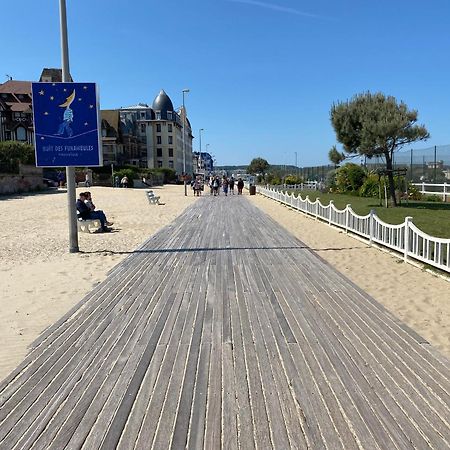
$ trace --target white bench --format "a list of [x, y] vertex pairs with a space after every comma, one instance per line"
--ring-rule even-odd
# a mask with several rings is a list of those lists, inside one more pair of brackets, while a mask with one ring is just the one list
[[78, 218], [77, 223], [78, 231], [90, 233], [90, 227], [95, 227], [96, 231], [101, 225], [100, 220], [96, 219], [91, 219], [85, 220]]
[[155, 195], [152, 190], [148, 191], [147, 192], [147, 197], [150, 204], [162, 204], [158, 201], [160, 200], [160, 196], [155, 196]]

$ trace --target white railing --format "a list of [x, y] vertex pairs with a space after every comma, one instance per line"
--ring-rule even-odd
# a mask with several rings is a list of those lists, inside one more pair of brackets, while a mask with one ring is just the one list
[[332, 225], [339, 227], [368, 240], [370, 244], [375, 243], [401, 253], [406, 262], [413, 259], [423, 262], [446, 272], [450, 273], [450, 239], [437, 238], [424, 233], [413, 224], [410, 217], [406, 217], [404, 223], [397, 225], [392, 225], [382, 221], [373, 210], [368, 215], [362, 216], [355, 213], [349, 204], [344, 210], [337, 209], [332, 201], [326, 206], [321, 203], [319, 197], [312, 203], [307, 195], [304, 200], [299, 193], [297, 196], [276, 189], [257, 186], [257, 192], [267, 197], [278, 201], [313, 217], [323, 220]]
[[305, 190], [318, 190], [320, 187], [320, 183], [316, 181], [306, 181], [303, 183], [292, 185], [285, 184], [277, 185], [271, 185], [272, 188], [277, 189], [284, 189]]
[[412, 185], [418, 188], [420, 193], [422, 194], [442, 196], [442, 199], [445, 203], [450, 194], [450, 184], [445, 183], [439, 184], [427, 183], [421, 182], [423, 183], [412, 183]]

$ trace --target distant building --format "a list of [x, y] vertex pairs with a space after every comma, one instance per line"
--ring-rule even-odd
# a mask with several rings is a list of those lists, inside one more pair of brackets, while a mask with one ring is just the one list
[[[26, 142], [32, 144], [34, 132], [33, 123], [32, 106], [31, 81], [21, 81], [11, 79], [0, 85], [0, 141], [7, 141], [12, 140]], [[44, 68], [39, 79], [40, 82], [57, 82], [62, 80], [62, 74], [61, 69], [56, 69]]]
[[213, 158], [209, 153], [205, 152], [193, 152], [193, 169], [194, 173], [208, 176], [210, 174], [214, 171], [213, 162]]
[[0, 85], [0, 141], [8, 141], [12, 140], [30, 143], [33, 143], [33, 129], [32, 110], [31, 87], [31, 81], [26, 81], [10, 80]]
[[[115, 123], [116, 119], [109, 115], [112, 111], [102, 111], [102, 130], [104, 154], [112, 154], [111, 145], [111, 138], [116, 136], [110, 129], [108, 137], [107, 125], [116, 130], [117, 138], [115, 145], [122, 145], [123, 153], [119, 152], [125, 163], [144, 168], [172, 168], [179, 174], [183, 173], [184, 164], [183, 151], [183, 121], [184, 113], [183, 108], [175, 111], [171, 100], [163, 89], [154, 99], [151, 107], [145, 103], [140, 103], [136, 105], [116, 110], [120, 120], [116, 128], [111, 122]], [[190, 174], [193, 170], [192, 163], [192, 145], [193, 137], [189, 120], [186, 116], [185, 139], [186, 161], [186, 172]]]

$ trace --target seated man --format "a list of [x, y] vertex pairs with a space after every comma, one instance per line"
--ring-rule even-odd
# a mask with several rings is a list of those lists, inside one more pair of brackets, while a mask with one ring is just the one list
[[106, 226], [107, 220], [105, 214], [101, 211], [91, 211], [87, 204], [84, 202], [87, 200], [86, 193], [83, 192], [79, 194], [79, 198], [77, 201], [76, 205], [78, 213], [78, 217], [84, 220], [99, 220], [101, 224], [101, 232], [108, 232], [112, 230]]

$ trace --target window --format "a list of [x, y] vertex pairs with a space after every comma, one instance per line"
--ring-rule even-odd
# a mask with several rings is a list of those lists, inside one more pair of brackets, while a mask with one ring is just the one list
[[26, 141], [26, 132], [25, 128], [21, 127], [18, 127], [16, 130], [16, 139], [19, 141]]
[[172, 136], [168, 136], [168, 144], [173, 144], [173, 137]]
[[161, 136], [157, 136], [157, 144], [162, 144], [162, 141]]
[[140, 115], [141, 119], [145, 119], [146, 115], [145, 112], [141, 112]]
[[172, 112], [168, 111], [167, 114], [167, 118], [168, 120], [172, 120]]
[[157, 161], [158, 168], [162, 168], [163, 164], [162, 161]]
[[155, 114], [156, 120], [161, 120], [161, 111], [156, 111]]
[[161, 132], [161, 124], [157, 124], [156, 126], [156, 130], [157, 132]]
[[162, 148], [157, 148], [157, 157], [162, 157]]
[[168, 151], [168, 155], [169, 157], [173, 157], [173, 148], [169, 148]]
[[172, 124], [168, 124], [168, 132], [172, 132], [173, 131], [172, 128]]
[[144, 133], [145, 133], [146, 129], [146, 124], [144, 123], [142, 124], [141, 125], [141, 132]]
[[174, 168], [174, 164], [173, 160], [169, 160], [169, 168], [173, 168], [172, 169]]

